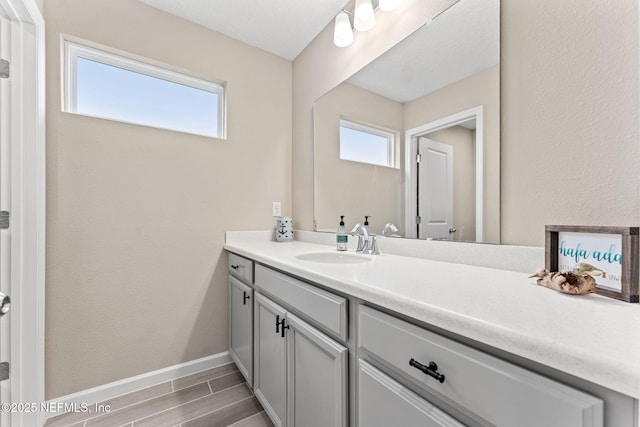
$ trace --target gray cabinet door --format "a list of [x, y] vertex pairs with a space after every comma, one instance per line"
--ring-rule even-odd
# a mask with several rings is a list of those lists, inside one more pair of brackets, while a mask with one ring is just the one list
[[289, 350], [289, 426], [308, 427], [347, 426], [347, 399], [348, 395], [347, 386], [347, 362], [348, 350], [318, 330], [294, 315], [287, 313], [287, 324], [291, 327], [287, 330]]
[[228, 306], [229, 314], [229, 353], [250, 386], [252, 386], [253, 348], [253, 289], [231, 276], [229, 276], [229, 302]]
[[430, 427], [463, 427], [463, 425], [433, 405], [384, 374], [363, 360], [359, 360], [358, 419], [359, 427], [413, 427], [417, 426]]
[[254, 392], [273, 422], [278, 427], [286, 427], [286, 398], [287, 394], [286, 379], [287, 356], [286, 352], [287, 344], [286, 337], [282, 337], [281, 326], [276, 327], [277, 323], [285, 318], [285, 310], [260, 294], [256, 293], [254, 304], [254, 347], [255, 351]]

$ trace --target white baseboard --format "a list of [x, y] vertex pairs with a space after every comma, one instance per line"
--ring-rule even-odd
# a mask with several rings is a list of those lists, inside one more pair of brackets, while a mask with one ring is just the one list
[[[78, 404], [85, 403], [89, 405], [107, 400], [122, 395], [192, 374], [227, 364], [233, 362], [228, 352], [223, 352], [217, 354], [168, 367], [121, 380], [53, 399], [47, 402], [54, 403]], [[51, 412], [50, 416], [60, 415]]]

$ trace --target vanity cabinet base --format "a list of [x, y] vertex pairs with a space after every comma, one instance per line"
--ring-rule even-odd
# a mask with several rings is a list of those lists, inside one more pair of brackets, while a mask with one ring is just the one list
[[347, 385], [348, 367], [347, 360], [348, 350], [312, 326], [261, 294], [256, 294], [255, 311], [255, 359], [256, 363], [254, 389], [256, 395], [275, 425], [279, 427], [325, 427], [329, 426], [346, 427], [348, 411]]

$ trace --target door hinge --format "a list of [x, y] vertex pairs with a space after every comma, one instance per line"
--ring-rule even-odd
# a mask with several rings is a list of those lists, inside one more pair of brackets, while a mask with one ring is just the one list
[[421, 224], [421, 216], [416, 216], [416, 224]]
[[0, 211], [0, 229], [8, 229], [10, 224], [9, 216], [9, 212], [7, 211]]
[[421, 163], [421, 154], [418, 153], [416, 156], [416, 163]]
[[6, 380], [10, 378], [10, 367], [9, 362], [4, 362], [0, 363], [0, 381], [2, 381]]
[[9, 61], [4, 59], [0, 59], [0, 78], [9, 78], [10, 76], [10, 63]]

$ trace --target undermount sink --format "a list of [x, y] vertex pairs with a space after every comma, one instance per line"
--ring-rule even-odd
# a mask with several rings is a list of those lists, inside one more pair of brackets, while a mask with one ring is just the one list
[[336, 264], [356, 264], [370, 262], [371, 258], [364, 255], [357, 255], [348, 253], [334, 252], [311, 252], [309, 253], [304, 253], [296, 256], [297, 259], [321, 263]]

